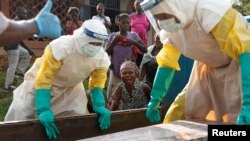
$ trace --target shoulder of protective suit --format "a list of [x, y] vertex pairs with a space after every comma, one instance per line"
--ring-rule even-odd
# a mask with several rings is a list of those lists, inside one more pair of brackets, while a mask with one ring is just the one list
[[210, 33], [210, 32], [215, 25], [218, 24], [226, 12], [231, 6], [231, 5], [223, 1], [215, 0], [201, 0], [203, 1], [199, 1], [198, 6], [197, 4], [196, 12], [198, 20], [201, 25], [201, 26], [206, 33]]
[[53, 55], [55, 58], [56, 59], [60, 61], [64, 57], [68, 54], [74, 51], [73, 48], [74, 43], [74, 39], [73, 37], [69, 35], [64, 35], [66, 36], [62, 36], [54, 40], [50, 43], [50, 47], [51, 45]]

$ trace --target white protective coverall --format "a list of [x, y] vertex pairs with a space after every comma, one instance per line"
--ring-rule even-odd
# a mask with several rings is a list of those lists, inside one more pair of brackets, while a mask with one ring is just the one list
[[[98, 25], [92, 22], [99, 22], [95, 20], [91, 22], [85, 23], [80, 28], [75, 31], [73, 35], [62, 36], [52, 42], [46, 47], [44, 55], [36, 60], [32, 67], [27, 72], [25, 75], [24, 81], [14, 92], [13, 101], [5, 117], [5, 121], [34, 119], [36, 118], [35, 109], [35, 87], [46, 88], [50, 88], [51, 92], [51, 109], [56, 117], [63, 116], [83, 115], [89, 113], [87, 106], [88, 101], [84, 90], [83, 81], [89, 77], [89, 89], [96, 87], [104, 88], [105, 82], [107, 78], [107, 71], [110, 65], [110, 61], [108, 56], [102, 47], [96, 55], [91, 57], [83, 52], [83, 46], [90, 42], [101, 41], [82, 33], [85, 28], [91, 29], [92, 31], [101, 30]], [[45, 56], [50, 56], [53, 66], [46, 66]], [[44, 74], [55, 74], [53, 80], [45, 80], [49, 78], [44, 78]], [[43, 66], [48, 67], [39, 73], [39, 69]], [[105, 27], [104, 28], [107, 34]]]
[[[226, 3], [219, 0], [162, 0], [159, 4], [150, 9], [150, 12], [154, 15], [161, 13], [167, 13], [176, 16], [181, 23], [183, 28], [176, 32], [168, 33], [168, 40], [163, 40], [166, 38], [161, 36], [164, 45], [163, 48], [157, 57], [157, 61], [160, 67], [162, 66], [170, 68], [175, 70], [179, 70], [178, 60], [181, 53], [186, 56], [195, 60], [189, 82], [183, 90], [177, 97], [165, 116], [164, 123], [183, 118], [188, 119], [203, 119], [215, 120], [221, 122], [236, 122], [236, 120], [241, 108], [241, 84], [238, 58], [240, 54], [250, 51], [249, 43], [250, 39], [250, 34], [248, 31], [246, 22], [242, 16], [228, 5]], [[209, 116], [209, 113], [215, 113]]]

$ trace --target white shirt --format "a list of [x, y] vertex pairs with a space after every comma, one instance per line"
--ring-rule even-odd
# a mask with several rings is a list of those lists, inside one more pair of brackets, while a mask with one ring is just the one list
[[0, 34], [2, 34], [4, 30], [5, 31], [7, 28], [9, 23], [7, 18], [4, 16], [2, 12], [0, 12]]
[[[98, 15], [94, 16], [93, 15], [92, 19], [99, 20], [103, 23], [105, 23], [104, 18], [103, 18]], [[110, 24], [111, 22], [111, 21], [109, 17], [107, 16], [105, 16], [105, 17]]]

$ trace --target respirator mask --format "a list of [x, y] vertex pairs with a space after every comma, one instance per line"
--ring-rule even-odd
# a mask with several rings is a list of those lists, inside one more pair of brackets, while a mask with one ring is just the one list
[[88, 57], [92, 57], [99, 53], [102, 47], [103, 46], [97, 46], [90, 44], [84, 44], [86, 45], [82, 46], [82, 52], [88, 56]]

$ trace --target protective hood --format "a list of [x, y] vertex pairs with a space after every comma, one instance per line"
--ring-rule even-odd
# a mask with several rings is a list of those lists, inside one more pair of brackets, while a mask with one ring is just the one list
[[[223, 17], [224, 14], [231, 5], [223, 0], [144, 0], [141, 4], [141, 6], [148, 18], [152, 25], [155, 29], [158, 34], [160, 30], [156, 23], [155, 19], [153, 15], [163, 13], [165, 13], [173, 15], [182, 23], [183, 27], [184, 28], [190, 24], [193, 20], [195, 18], [196, 14], [212, 17], [212, 16]], [[209, 20], [205, 21], [211, 23], [207, 30], [210, 30], [212, 26], [217, 23], [220, 19], [219, 18], [214, 20], [213, 18], [204, 18]], [[210, 22], [208, 21], [212, 21], [212, 23]]]
[[83, 51], [82, 47], [86, 46], [89, 42], [102, 42], [102, 46], [99, 47], [103, 47], [103, 45], [104, 41], [108, 39], [107, 29], [105, 27], [101, 22], [97, 20], [94, 20], [90, 19], [92, 20], [87, 20], [83, 23], [81, 27], [75, 30], [72, 36], [75, 38], [75, 44], [78, 51], [82, 53]]
[[[103, 44], [104, 42], [108, 37], [107, 31], [104, 25], [100, 21], [94, 20], [86, 20], [82, 25], [82, 26], [74, 31], [73, 35], [68, 35], [62, 36], [57, 39], [50, 42], [51, 47], [52, 45], [53, 50], [53, 54], [56, 59], [59, 60], [63, 59], [67, 53], [68, 54], [72, 52], [77, 52], [84, 55], [88, 57], [92, 57], [99, 53], [103, 48]], [[99, 43], [98, 46], [91, 44], [88, 43], [92, 42]], [[93, 45], [95, 47], [93, 48], [98, 48], [100, 49], [92, 49]]]
[[148, 16], [149, 11], [152, 15], [153, 15], [161, 13], [167, 13], [176, 16], [178, 19], [183, 25], [183, 27], [184, 27], [190, 23], [193, 20], [195, 12], [196, 7], [199, 1], [200, 0], [144, 0], [141, 4], [141, 6], [149, 18], [150, 22], [151, 22], [150, 18], [154, 17], [152, 16]]

